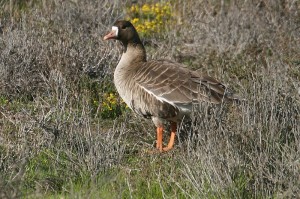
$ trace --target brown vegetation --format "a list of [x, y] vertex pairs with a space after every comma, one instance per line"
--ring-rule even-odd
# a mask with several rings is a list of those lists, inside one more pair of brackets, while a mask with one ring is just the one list
[[125, 8], [131, 5], [131, 1], [124, 2], [101, 0], [69, 1], [53, 0], [41, 1], [5, 0], [0, 2], [0, 199], [27, 196], [35, 198], [56, 196], [102, 198], [120, 197], [127, 198], [153, 197], [180, 198], [296, 198], [300, 196], [300, 8], [300, 1], [285, 0], [239, 1], [171, 1], [175, 20], [162, 35], [144, 37], [149, 59], [166, 58], [176, 60], [224, 81], [240, 95], [247, 99], [246, 103], [238, 107], [211, 108], [204, 104], [197, 108], [190, 125], [182, 125], [177, 146], [172, 152], [160, 155], [149, 155], [136, 149], [152, 147], [155, 136], [151, 122], [136, 117], [128, 110], [114, 120], [101, 118], [101, 103], [95, 106], [94, 100], [101, 102], [105, 93], [113, 92], [112, 75], [121, 53], [114, 42], [103, 42], [102, 38], [116, 19], [125, 17]]

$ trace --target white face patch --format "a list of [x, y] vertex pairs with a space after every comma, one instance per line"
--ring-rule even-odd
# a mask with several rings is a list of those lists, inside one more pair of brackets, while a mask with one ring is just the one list
[[118, 29], [119, 31], [118, 27], [114, 26], [112, 26], [112, 31], [115, 31], [115, 35], [118, 36]]

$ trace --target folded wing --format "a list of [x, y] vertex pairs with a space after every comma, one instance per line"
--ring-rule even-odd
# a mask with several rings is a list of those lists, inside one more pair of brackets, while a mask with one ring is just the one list
[[195, 71], [191, 71], [183, 65], [171, 61], [165, 60], [159, 60], [155, 61], [151, 61], [147, 62], [139, 68], [139, 70], [134, 77], [135, 80], [138, 85], [147, 92], [155, 96], [159, 100], [169, 103], [173, 105], [179, 105], [195, 103], [203, 101], [214, 103], [220, 103], [224, 100], [230, 100], [233, 94], [227, 90], [226, 86], [221, 83], [213, 78], [206, 75], [203, 75]]

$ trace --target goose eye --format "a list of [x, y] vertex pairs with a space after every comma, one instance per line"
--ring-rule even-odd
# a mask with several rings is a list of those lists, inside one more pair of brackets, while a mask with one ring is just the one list
[[123, 26], [121, 27], [123, 30], [127, 28], [126, 26]]

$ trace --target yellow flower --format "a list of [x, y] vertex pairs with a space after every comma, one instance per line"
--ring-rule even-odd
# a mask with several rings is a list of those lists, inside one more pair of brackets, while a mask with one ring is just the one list
[[144, 4], [142, 7], [142, 11], [145, 13], [151, 12], [150, 11], [150, 6], [148, 4]]
[[134, 18], [134, 20], [133, 18], [131, 22], [134, 24], [137, 24], [139, 22], [139, 18]]
[[134, 13], [138, 12], [139, 8], [138, 5], [132, 5], [130, 9], [131, 12]]
[[136, 26], [137, 31], [140, 32], [144, 32], [145, 29], [143, 25], [141, 24], [140, 24]]
[[145, 25], [147, 28], [151, 26], [151, 22], [147, 21], [146, 20]]
[[159, 7], [155, 7], [154, 10], [154, 11], [156, 14], [161, 13], [161, 11]]
[[164, 5], [162, 9], [164, 12], [169, 11], [170, 10], [170, 6], [166, 5]]

